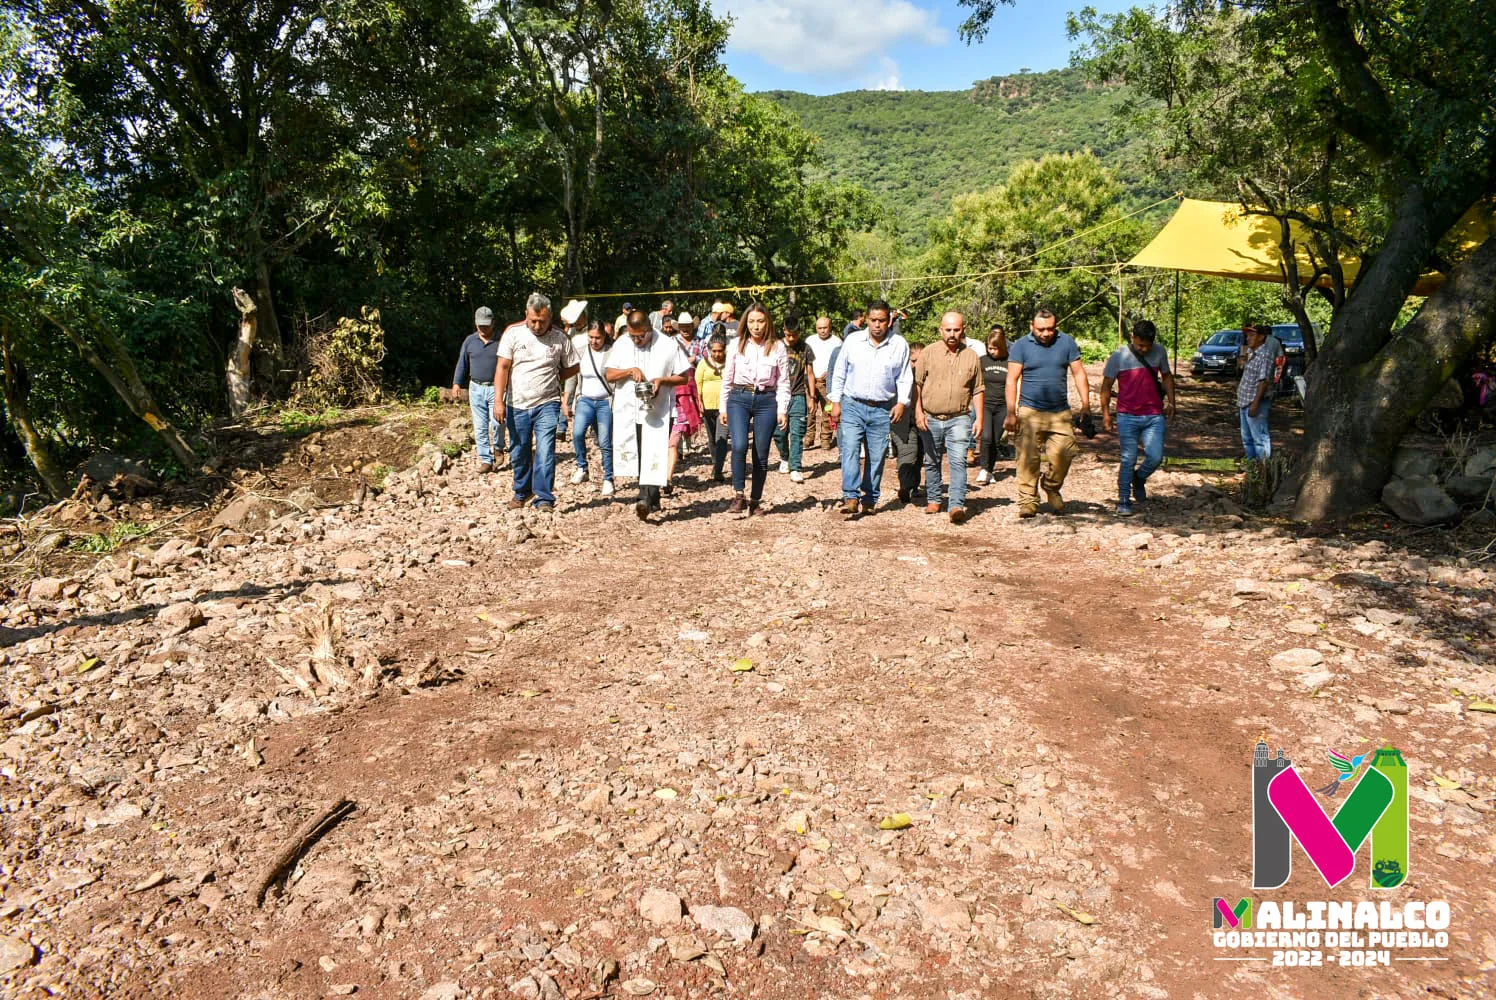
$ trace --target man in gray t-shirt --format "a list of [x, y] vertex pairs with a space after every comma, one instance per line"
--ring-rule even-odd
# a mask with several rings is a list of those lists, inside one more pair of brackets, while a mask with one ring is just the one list
[[561, 395], [563, 383], [580, 371], [575, 347], [562, 331], [552, 325], [550, 299], [533, 293], [527, 301], [525, 320], [506, 329], [499, 346], [494, 388], [496, 400], [504, 400], [509, 433], [514, 495], [508, 506], [512, 509], [524, 508], [533, 495], [536, 508], [550, 511], [554, 506], [555, 439], [561, 416]]
[[[1089, 383], [1075, 339], [1058, 331], [1054, 312], [1040, 308], [1031, 323], [1031, 334], [1010, 346], [1006, 392], [1007, 416], [1004, 427], [1017, 441], [1017, 482], [1019, 517], [1030, 518], [1037, 514], [1042, 458], [1049, 463], [1042, 481], [1049, 509], [1056, 514], [1065, 510], [1061, 489], [1076, 451], [1072, 421], [1089, 410]], [[1073, 377], [1079, 396], [1079, 406], [1072, 410], [1068, 394], [1068, 379]]]

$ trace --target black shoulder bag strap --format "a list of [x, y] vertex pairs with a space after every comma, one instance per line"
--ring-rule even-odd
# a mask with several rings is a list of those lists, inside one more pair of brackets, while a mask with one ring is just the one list
[[1165, 405], [1167, 400], [1159, 373], [1147, 360], [1145, 355], [1139, 353], [1133, 345], [1129, 344], [1128, 348], [1137, 361], [1149, 372], [1156, 390], [1159, 396], [1160, 404]]

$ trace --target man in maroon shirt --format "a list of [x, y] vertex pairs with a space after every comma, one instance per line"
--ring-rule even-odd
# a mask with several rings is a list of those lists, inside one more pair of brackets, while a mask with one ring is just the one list
[[[1146, 501], [1146, 480], [1162, 463], [1167, 419], [1173, 417], [1175, 410], [1175, 385], [1165, 348], [1156, 343], [1156, 327], [1151, 321], [1141, 320], [1136, 323], [1129, 343], [1113, 352], [1104, 369], [1100, 395], [1104, 429], [1109, 432], [1116, 428], [1119, 434], [1120, 452], [1119, 489], [1116, 512], [1120, 517], [1133, 514], [1132, 503]], [[1117, 389], [1117, 414], [1114, 422], [1110, 402], [1114, 384]], [[1142, 465], [1135, 468], [1140, 444], [1144, 457]]]

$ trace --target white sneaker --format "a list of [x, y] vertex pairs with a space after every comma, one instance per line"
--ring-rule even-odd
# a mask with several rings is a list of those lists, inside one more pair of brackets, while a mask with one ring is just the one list
[[600, 491], [602, 497], [610, 497], [614, 495], [614, 483], [610, 480], [605, 480]]
[[984, 469], [979, 471], [979, 472], [976, 478], [977, 485], [986, 485], [990, 483], [991, 479], [989, 473]]
[[577, 485], [587, 481], [589, 476], [588, 471], [584, 469], [578, 468], [573, 474], [569, 482], [573, 485]]
[[779, 465], [778, 471], [781, 473], [787, 473], [791, 470], [787, 461], [782, 461]]
[[804, 475], [799, 471], [790, 472], [790, 478], [792, 482], [799, 483], [804, 483]]

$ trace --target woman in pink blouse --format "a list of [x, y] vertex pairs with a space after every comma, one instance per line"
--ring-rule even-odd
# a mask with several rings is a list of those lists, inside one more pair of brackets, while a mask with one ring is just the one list
[[[754, 302], [743, 314], [737, 343], [729, 348], [727, 361], [723, 371], [720, 409], [727, 415], [731, 444], [734, 498], [729, 507], [729, 513], [741, 513], [746, 509], [750, 517], [761, 513], [760, 504], [767, 473], [769, 452], [776, 425], [781, 429], [787, 428], [790, 397], [787, 352], [777, 335], [775, 326], [766, 307]], [[744, 495], [746, 457], [752, 428], [752, 489], [748, 499]]]

